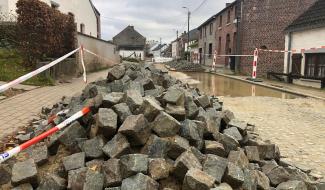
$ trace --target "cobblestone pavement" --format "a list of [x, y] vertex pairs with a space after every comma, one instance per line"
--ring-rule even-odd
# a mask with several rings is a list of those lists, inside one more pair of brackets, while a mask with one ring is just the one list
[[[75, 94], [80, 92], [86, 85], [81, 78], [72, 79], [71, 83], [67, 83], [55, 86], [50, 87], [46, 87], [40, 88], [26, 92], [22, 94], [0, 101], [0, 139], [14, 132], [19, 128], [26, 125], [32, 118], [37, 116], [38, 113], [40, 113], [42, 107], [47, 106], [51, 106], [60, 100], [64, 96], [71, 96]], [[101, 77], [106, 77], [107, 70], [94, 73], [88, 75], [88, 81], [91, 82]]]
[[323, 101], [312, 99], [292, 99], [287, 100], [274, 98], [262, 97], [253, 97], [233, 98], [223, 97], [225, 108], [234, 112], [237, 117], [250, 123], [256, 125], [257, 131], [264, 140], [268, 140], [279, 145], [282, 156], [287, 157], [284, 159], [299, 167], [312, 169], [313, 174], [325, 177], [325, 102]]

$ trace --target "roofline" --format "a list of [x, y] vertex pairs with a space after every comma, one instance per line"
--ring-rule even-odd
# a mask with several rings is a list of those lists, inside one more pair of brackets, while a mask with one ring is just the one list
[[119, 35], [125, 30], [129, 27], [131, 27], [129, 26], [133, 27], [133, 30], [137, 33], [143, 38], [145, 39], [145, 42], [147, 40], [146, 37], [145, 37], [134, 28], [134, 26], [129, 25], [126, 27], [112, 38], [114, 41], [114, 37], [115, 38]]
[[224, 12], [230, 7], [236, 4], [238, 0], [236, 0], [230, 4], [216, 14], [212, 16], [202, 24], [198, 27], [196, 28], [199, 29], [204, 26], [211, 22], [211, 21], [216, 19], [218, 16]]
[[325, 23], [319, 23], [321, 24], [316, 24], [308, 26], [296, 27], [291, 27], [293, 28], [287, 27], [284, 31], [285, 33], [298, 32], [309, 30], [317, 29], [322, 28], [324, 28], [325, 27]]

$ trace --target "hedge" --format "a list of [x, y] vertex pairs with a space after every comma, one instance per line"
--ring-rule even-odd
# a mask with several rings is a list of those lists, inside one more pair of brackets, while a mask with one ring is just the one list
[[73, 15], [66, 15], [53, 8], [52, 8], [45, 3], [38, 0], [19, 0], [17, 3], [17, 12], [18, 16], [17, 21], [19, 48], [26, 62], [31, 66], [35, 66], [37, 62], [49, 57], [59, 57], [75, 49], [76, 37], [76, 26]]

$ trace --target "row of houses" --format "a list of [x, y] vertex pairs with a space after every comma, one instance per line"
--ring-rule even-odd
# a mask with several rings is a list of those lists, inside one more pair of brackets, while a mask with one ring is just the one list
[[[212, 16], [198, 27], [198, 34], [196, 38], [198, 42], [197, 50], [191, 52], [198, 51], [199, 57], [199, 63], [209, 66], [213, 64], [213, 55], [215, 51], [219, 55], [252, 55], [255, 48], [274, 50], [295, 50], [306, 49], [306, 51], [297, 51], [285, 53], [279, 53], [259, 51], [258, 70], [258, 74], [265, 76], [268, 72], [283, 73], [292, 73], [316, 78], [325, 77], [325, 49], [313, 49], [325, 46], [325, 0], [241, 0], [237, 0], [231, 3], [227, 3], [224, 9]], [[236, 70], [244, 74], [250, 75], [252, 71], [252, 57], [236, 57]], [[183, 48], [181, 44], [187, 44], [187, 39], [185, 34], [173, 42], [173, 58], [180, 58], [181, 56], [178, 52], [180, 47]], [[222, 66], [229, 67], [229, 57], [218, 57], [216, 63]]]

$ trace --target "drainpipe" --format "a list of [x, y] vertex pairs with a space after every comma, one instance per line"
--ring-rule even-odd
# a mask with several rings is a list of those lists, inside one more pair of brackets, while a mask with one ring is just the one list
[[[286, 73], [289, 74], [291, 65], [291, 52], [288, 52], [287, 61], [287, 69]], [[289, 32], [288, 35], [288, 50], [290, 51], [292, 47], [292, 43], [291, 32]], [[287, 79], [288, 81], [289, 83], [289, 78]]]
[[[237, 26], [236, 26], [237, 28], [237, 35], [236, 50], [236, 54], [241, 54], [241, 23], [243, 19], [243, 1], [240, 1], [240, 16], [239, 18], [236, 14], [237, 18], [237, 24], [236, 22]], [[235, 60], [235, 72], [238, 73], [240, 72], [240, 67], [241, 57], [236, 57]]]

